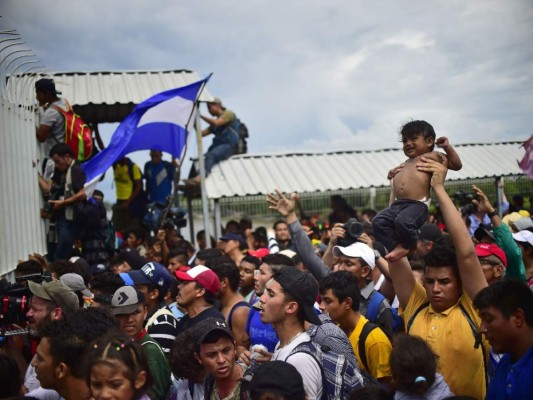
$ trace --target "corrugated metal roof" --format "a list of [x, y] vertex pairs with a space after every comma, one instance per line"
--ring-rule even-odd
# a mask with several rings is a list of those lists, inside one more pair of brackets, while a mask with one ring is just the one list
[[[69, 72], [55, 73], [47, 75], [55, 80], [57, 90], [62, 92], [61, 96], [67, 99], [73, 106], [76, 112], [88, 123], [119, 122], [130, 113], [134, 106], [153, 95], [160, 92], [187, 85], [202, 79], [196, 72], [185, 70], [167, 70], [163, 71], [131, 71]], [[28, 92], [25, 97], [32, 100], [35, 96], [34, 91], [34, 81], [42, 77], [33, 75], [31, 84], [20, 84], [19, 80], [25, 80], [29, 76], [11, 77], [8, 83], [7, 92], [20, 90], [21, 86]], [[208, 101], [214, 99], [205, 88], [200, 97], [200, 101]]]
[[[206, 190], [208, 198], [213, 199], [228, 197], [255, 195], [265, 195], [276, 187], [285, 192], [318, 192], [388, 186], [387, 174], [390, 169], [406, 160], [402, 149], [384, 149], [371, 151], [349, 151], [322, 153], [296, 153], [234, 156], [215, 166], [206, 181]], [[479, 144], [461, 144], [454, 146], [462, 161], [464, 167], [459, 171], [448, 171], [447, 180], [463, 180], [488, 177], [519, 175], [524, 174], [516, 162], [524, 156], [524, 150], [521, 146], [523, 142], [503, 142]]]

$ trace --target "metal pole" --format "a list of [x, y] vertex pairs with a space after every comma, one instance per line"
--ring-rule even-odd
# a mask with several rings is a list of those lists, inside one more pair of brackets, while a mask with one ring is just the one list
[[195, 243], [195, 246], [199, 246], [196, 240], [194, 229], [194, 221], [193, 214], [192, 201], [191, 197], [187, 196], [186, 198], [187, 200], [188, 218], [189, 222], [190, 238], [191, 243]]
[[215, 199], [214, 202], [214, 208], [215, 214], [214, 225], [215, 225], [214, 229], [216, 236], [216, 238], [217, 242], [221, 236], [222, 238], [221, 225], [221, 216], [220, 199]]
[[496, 177], [495, 182], [496, 186], [497, 200], [497, 210], [499, 214], [500, 218], [502, 215], [503, 195], [503, 178], [501, 177]]
[[[204, 227], [205, 235], [206, 239], [210, 238], [209, 214], [208, 205], [208, 201], [205, 188], [205, 167], [203, 154], [202, 133], [200, 122], [200, 112], [198, 111], [196, 120], [197, 138], [198, 156], [199, 160], [200, 180], [201, 195], [203, 218]], [[211, 248], [210, 240], [206, 240], [206, 248]]]

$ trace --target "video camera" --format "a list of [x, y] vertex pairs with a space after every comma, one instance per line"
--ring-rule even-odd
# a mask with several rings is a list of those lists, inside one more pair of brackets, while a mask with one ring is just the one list
[[15, 283], [11, 283], [4, 279], [0, 279], [0, 346], [2, 345], [6, 337], [21, 334], [27, 333], [27, 322], [26, 315], [29, 310], [30, 304], [31, 293], [27, 285], [22, 283], [29, 280], [40, 283], [49, 279], [49, 277], [40, 273], [35, 274], [30, 274], [17, 277]]
[[[186, 210], [180, 207], [174, 207], [170, 206], [168, 200], [166, 203], [158, 202], [149, 203], [147, 207], [147, 211], [143, 219], [143, 224], [155, 233], [162, 226], [167, 223], [170, 223], [177, 228], [183, 228], [187, 226], [186, 214]], [[167, 209], [166, 217], [164, 218]]]
[[356, 242], [361, 235], [364, 231], [363, 224], [358, 221], [354, 218], [351, 218], [342, 226], [345, 231], [345, 238], [337, 238], [337, 245], [342, 247], [346, 247]]

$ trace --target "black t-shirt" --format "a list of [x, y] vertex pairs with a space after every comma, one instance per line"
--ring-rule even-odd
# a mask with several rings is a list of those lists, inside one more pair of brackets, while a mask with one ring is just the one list
[[200, 322], [208, 318], [215, 318], [225, 320], [223, 314], [214, 307], [210, 307], [199, 313], [196, 317], [192, 318], [186, 315], [180, 319], [176, 328], [177, 332], [176, 336], [185, 331], [185, 330], [194, 326]]

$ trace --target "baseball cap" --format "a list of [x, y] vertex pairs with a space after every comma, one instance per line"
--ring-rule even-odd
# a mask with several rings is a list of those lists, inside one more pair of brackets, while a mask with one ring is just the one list
[[485, 243], [481, 243], [476, 245], [475, 249], [477, 257], [485, 257], [493, 255], [499, 258], [504, 266], [507, 267], [507, 261], [506, 256], [504, 252], [501, 248], [494, 244]]
[[294, 298], [302, 309], [306, 320], [316, 325], [320, 325], [321, 321], [315, 312], [313, 306], [318, 294], [318, 284], [314, 277], [307, 272], [303, 272], [294, 267], [286, 267], [276, 272], [273, 278], [282, 286], [282, 288]]
[[435, 242], [439, 242], [442, 238], [442, 231], [437, 225], [429, 223], [426, 223], [422, 225], [422, 226], [419, 230], [419, 239], [424, 240], [429, 240]]
[[122, 286], [115, 291], [111, 300], [111, 314], [114, 315], [130, 314], [136, 311], [139, 303], [144, 303], [144, 295], [133, 286]]
[[506, 215], [502, 218], [502, 222], [508, 225], [509, 226], [513, 223], [524, 216], [521, 215], [517, 212], [513, 212]]
[[271, 253], [270, 252], [267, 248], [260, 248], [256, 250], [249, 250], [248, 253], [250, 255], [258, 258], [261, 259], [267, 255]]
[[173, 279], [169, 271], [162, 265], [158, 263], [154, 262], [149, 262], [144, 265], [141, 269], [127, 272], [126, 274], [130, 277], [134, 284], [154, 285], [160, 287], [164, 289], [168, 289]]
[[176, 276], [179, 280], [186, 281], [195, 281], [208, 291], [214, 294], [220, 289], [220, 281], [218, 277], [212, 270], [207, 267], [202, 265], [198, 265], [185, 272], [180, 271], [176, 271]]
[[93, 275], [103, 272], [107, 271], [108, 270], [106, 265], [101, 263], [97, 263], [99, 264], [93, 264], [90, 266], [90, 270]]
[[489, 236], [493, 241], [495, 239], [493, 233], [489, 228], [490, 227], [483, 224], [480, 224], [476, 229], [474, 232], [474, 236], [476, 240], [481, 241], [485, 236]]
[[42, 92], [45, 93], [51, 92], [53, 94], [61, 94], [61, 92], [57, 91], [55, 85], [54, 81], [51, 79], [44, 78], [35, 82], [35, 87], [36, 91]]
[[246, 244], [246, 242], [243, 236], [239, 234], [232, 232], [230, 232], [220, 238], [221, 241], [226, 241], [233, 240], [238, 241], [243, 244]]
[[223, 332], [229, 336], [233, 341], [234, 339], [233, 334], [226, 321], [218, 318], [210, 317], [200, 322], [194, 326], [193, 331], [193, 335], [195, 339], [196, 344], [201, 344], [210, 333], [218, 330]]
[[218, 97], [214, 97], [212, 101], [209, 101], [206, 103], [211, 104], [217, 104], [221, 106], [222, 108], [223, 106], [221, 99]]
[[60, 281], [74, 291], [79, 291], [84, 295], [88, 297], [92, 297], [93, 293], [87, 288], [83, 279], [81, 275], [74, 273], [66, 273], [60, 277]]
[[32, 294], [43, 299], [51, 301], [61, 308], [66, 315], [71, 314], [79, 309], [79, 303], [77, 295], [75, 294], [73, 290], [59, 280], [54, 280], [50, 282], [43, 282], [39, 284], [32, 281], [28, 281], [29, 288]]
[[533, 228], [533, 223], [530, 217], [522, 217], [513, 222], [512, 225], [519, 231], [525, 230], [529, 228]]
[[525, 243], [526, 242], [533, 246], [533, 232], [527, 230], [523, 230], [516, 233], [513, 233], [512, 235], [515, 241], [521, 242]]
[[263, 363], [258, 366], [250, 382], [250, 394], [252, 398], [259, 398], [262, 394], [266, 392], [282, 396], [287, 399], [296, 400], [304, 400], [306, 395], [304, 388], [302, 376], [294, 366], [284, 361], [278, 360]]
[[375, 266], [375, 254], [373, 250], [369, 246], [364, 243], [360, 242], [356, 242], [347, 247], [335, 246], [333, 249], [333, 256], [339, 257], [343, 255], [348, 257], [357, 258], [362, 258], [370, 267], [373, 270]]
[[176, 278], [178, 278], [179, 279], [177, 275], [178, 272], [186, 272], [190, 270], [192, 268], [188, 266], [181, 266], [175, 271], [174, 275], [175, 273]]

